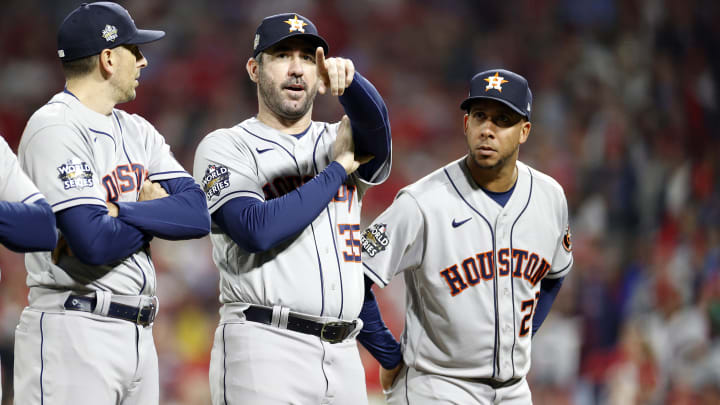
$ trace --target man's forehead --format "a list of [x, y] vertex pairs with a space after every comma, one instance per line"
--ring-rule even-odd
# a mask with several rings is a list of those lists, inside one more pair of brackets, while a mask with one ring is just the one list
[[312, 42], [308, 40], [301, 38], [296, 37], [292, 37], [281, 41], [264, 51], [270, 53], [274, 52], [292, 50], [298, 50], [309, 53], [313, 54], [315, 53], [315, 49]]
[[470, 109], [470, 113], [478, 110], [485, 111], [501, 112], [503, 113], [516, 114], [518, 113], [504, 103], [493, 99], [480, 99], [472, 102]]

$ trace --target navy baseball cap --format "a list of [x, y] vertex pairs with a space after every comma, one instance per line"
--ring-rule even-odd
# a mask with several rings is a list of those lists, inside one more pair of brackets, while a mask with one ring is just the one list
[[253, 51], [253, 57], [257, 57], [259, 53], [267, 49], [281, 41], [293, 37], [299, 37], [308, 40], [314, 47], [321, 46], [327, 55], [329, 48], [327, 42], [319, 35], [316, 27], [310, 20], [296, 13], [287, 13], [274, 15], [264, 18], [258, 27], [254, 38]]
[[530, 120], [531, 114], [532, 95], [527, 81], [523, 76], [507, 70], [501, 69], [494, 69], [478, 73], [473, 77], [471, 81], [469, 97], [463, 101], [460, 108], [468, 112], [473, 101], [481, 99], [490, 99], [502, 102], [518, 113]]
[[104, 49], [109, 49], [126, 44], [142, 44], [157, 40], [165, 36], [164, 31], [138, 29], [128, 11], [118, 4], [111, 2], [97, 2], [93, 3], [84, 3], [65, 18], [58, 31], [58, 55], [62, 61], [70, 61], [93, 55], [98, 54]]

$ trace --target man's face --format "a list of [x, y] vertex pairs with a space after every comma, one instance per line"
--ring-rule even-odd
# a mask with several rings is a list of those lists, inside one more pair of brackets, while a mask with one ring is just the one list
[[468, 114], [466, 114], [464, 123], [465, 133], [471, 159], [471, 164], [482, 169], [498, 169], [508, 164], [514, 164], [517, 158], [517, 153], [520, 145], [526, 141], [530, 131], [530, 123], [524, 120], [522, 116], [503, 103], [488, 99], [481, 99], [473, 103]]
[[315, 50], [307, 41], [296, 38], [291, 38], [277, 44], [258, 55], [258, 78], [257, 82], [261, 101], [278, 117], [287, 120], [298, 120], [310, 112], [317, 92], [319, 83], [315, 57]]
[[147, 60], [140, 51], [137, 45], [121, 45], [111, 50], [118, 55], [116, 59], [118, 62], [116, 72], [110, 77], [110, 83], [113, 89], [117, 105], [118, 104], [134, 100], [136, 97], [136, 88], [139, 84], [138, 79], [140, 75], [140, 70], [147, 66]]

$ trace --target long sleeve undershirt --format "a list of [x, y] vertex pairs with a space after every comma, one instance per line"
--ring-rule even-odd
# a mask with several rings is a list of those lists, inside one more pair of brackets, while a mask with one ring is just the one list
[[[346, 180], [347, 175], [339, 163], [333, 162], [312, 180], [290, 193], [278, 198], [263, 202], [250, 197], [241, 197], [230, 200], [217, 210], [212, 216], [213, 221], [241, 247], [250, 252], [266, 251], [300, 232], [312, 222], [333, 198], [341, 184]], [[376, 158], [358, 168], [359, 174], [368, 181], [390, 154], [391, 136], [387, 110], [381, 97], [372, 84], [356, 72], [351, 84], [339, 98], [351, 122], [357, 155], [372, 153]]]
[[389, 330], [382, 319], [377, 302], [371, 288], [374, 283], [365, 275], [365, 296], [363, 306], [359, 317], [363, 320], [363, 328], [356, 338], [385, 369], [394, 369], [402, 360], [401, 346]]
[[15, 252], [50, 251], [55, 247], [57, 241], [56, 224], [55, 217], [50, 206], [46, 200], [42, 199], [30, 204], [19, 202], [0, 201], [0, 243]]
[[[146, 202], [117, 203], [120, 215], [116, 218], [109, 216], [107, 208], [95, 205], [79, 205], [56, 213], [58, 227], [67, 241], [74, 255], [83, 262], [92, 265], [108, 264], [126, 258], [149, 242], [153, 236], [175, 240], [201, 237], [209, 232], [209, 221], [204, 194], [191, 178], [176, 178], [159, 182], [171, 195], [167, 197]], [[201, 198], [197, 198], [198, 191]]]
[[541, 282], [540, 293], [533, 318], [532, 334], [534, 335], [543, 323], [549, 313], [553, 303], [563, 283], [564, 277], [556, 279], [543, 279]]
[[301, 231], [317, 217], [330, 201], [347, 177], [344, 168], [338, 162], [332, 162], [329, 166], [314, 178], [300, 187], [281, 197], [264, 202], [251, 197], [241, 197], [230, 200], [214, 213], [212, 217], [216, 224], [242, 248], [250, 252], [257, 252], [266, 251]]

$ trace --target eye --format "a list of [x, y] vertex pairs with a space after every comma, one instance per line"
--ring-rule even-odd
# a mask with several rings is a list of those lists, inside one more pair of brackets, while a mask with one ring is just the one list
[[315, 63], [315, 59], [313, 55], [308, 54], [304, 54], [303, 56], [303, 60], [306, 61], [313, 63]]
[[472, 113], [472, 114], [474, 118], [478, 120], [482, 120], [486, 119], [486, 115], [485, 112], [477, 110]]

